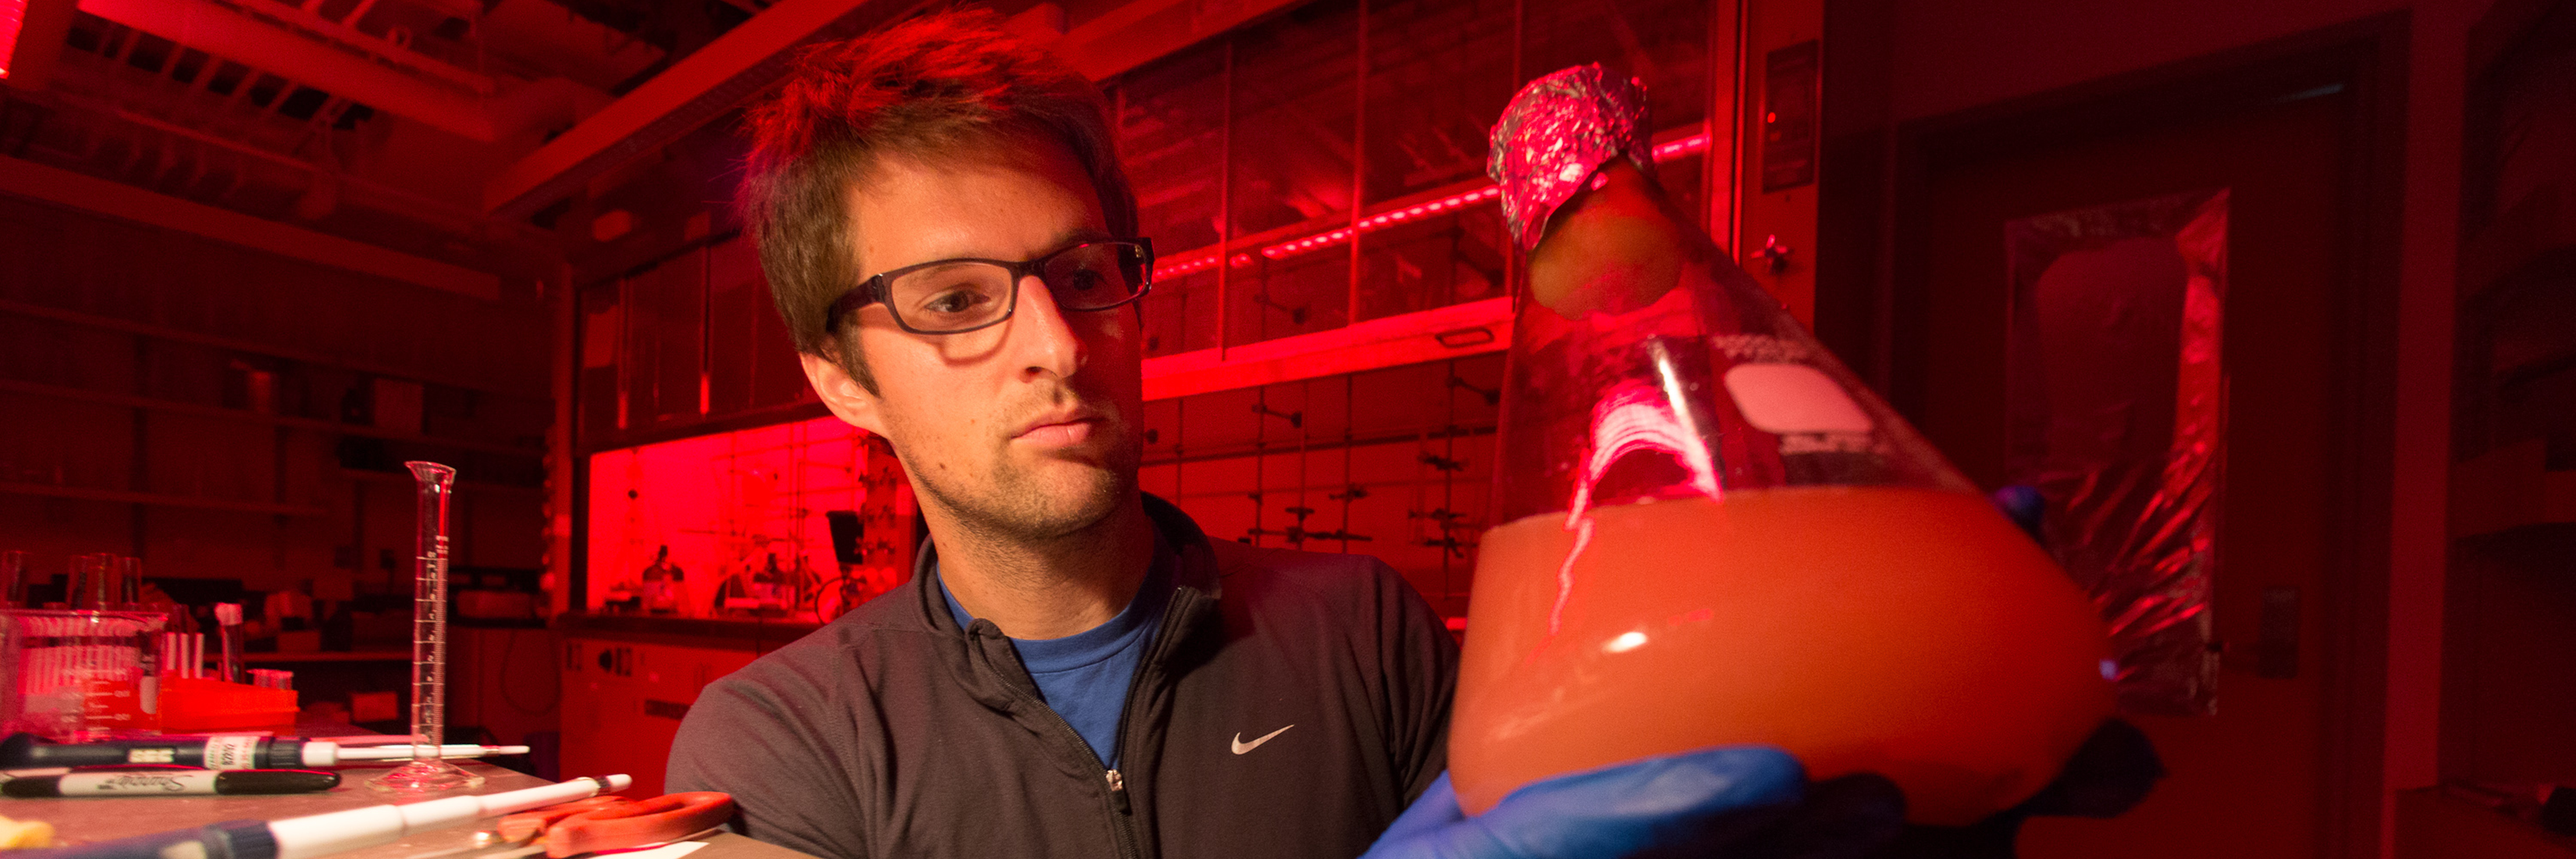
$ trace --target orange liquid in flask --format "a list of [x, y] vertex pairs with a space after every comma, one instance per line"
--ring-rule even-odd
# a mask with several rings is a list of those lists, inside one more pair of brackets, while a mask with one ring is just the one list
[[1539, 778], [1652, 755], [1726, 744], [1755, 743], [1786, 747], [1817, 780], [1863, 771], [1884, 774], [1904, 789], [1913, 822], [1962, 825], [2013, 805], [2045, 785], [2112, 706], [2103, 633], [2088, 601], [2036, 546], [1976, 494], [1944, 490], [1862, 486], [1806, 486], [1728, 491], [1722, 501], [1694, 498], [1596, 508], [1571, 528], [1565, 513], [1530, 516], [1490, 530], [1481, 545], [1452, 732], [1451, 774], [1465, 810], [1480, 814], [1515, 788]]

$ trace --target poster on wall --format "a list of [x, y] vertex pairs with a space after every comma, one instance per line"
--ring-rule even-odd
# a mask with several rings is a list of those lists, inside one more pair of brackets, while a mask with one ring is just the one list
[[2005, 224], [2011, 294], [2007, 407], [2009, 481], [2036, 487], [2046, 500], [2045, 535], [2048, 548], [2094, 599], [2111, 627], [2122, 710], [2132, 714], [2191, 715], [2214, 713], [2218, 656], [2211, 615], [2225, 443], [2226, 376], [2221, 349], [2227, 282], [2228, 190], [2194, 192], [2030, 217]]

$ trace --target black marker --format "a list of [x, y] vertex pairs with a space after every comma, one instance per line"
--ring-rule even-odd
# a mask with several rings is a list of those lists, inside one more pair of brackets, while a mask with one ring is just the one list
[[136, 769], [11, 778], [0, 784], [0, 796], [27, 798], [233, 794], [287, 794], [328, 790], [341, 782], [338, 773], [288, 769], [266, 770]]

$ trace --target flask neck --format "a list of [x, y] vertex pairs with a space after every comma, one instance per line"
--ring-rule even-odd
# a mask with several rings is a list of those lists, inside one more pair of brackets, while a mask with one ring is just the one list
[[1613, 159], [1593, 174], [1586, 187], [1561, 205], [1549, 220], [1545, 233], [1528, 255], [1528, 281], [1534, 302], [1570, 320], [1596, 313], [1621, 314], [1654, 304], [1683, 282], [1688, 271], [1705, 268], [1716, 249], [1703, 232], [1690, 222], [1653, 178], [1624, 159]]

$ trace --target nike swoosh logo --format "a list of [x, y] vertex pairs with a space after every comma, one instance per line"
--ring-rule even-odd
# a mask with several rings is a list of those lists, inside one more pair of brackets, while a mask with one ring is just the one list
[[1239, 732], [1233, 737], [1231, 745], [1232, 753], [1236, 755], [1245, 754], [1262, 745], [1295, 726], [1291, 724], [1264, 735], [1247, 743], [1242, 738]]

